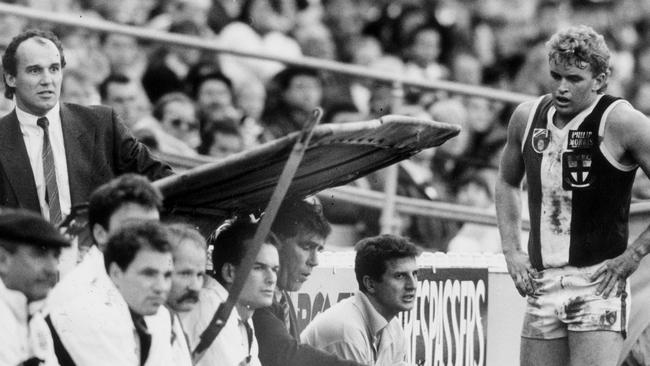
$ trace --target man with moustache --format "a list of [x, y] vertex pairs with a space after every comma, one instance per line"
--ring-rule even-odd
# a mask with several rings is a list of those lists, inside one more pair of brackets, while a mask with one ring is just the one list
[[173, 174], [169, 166], [153, 159], [145, 146], [135, 140], [117, 114], [108, 107], [98, 106], [89, 107], [59, 102], [63, 70], [66, 64], [60, 40], [53, 33], [39, 30], [28, 30], [14, 37], [7, 47], [2, 58], [4, 73], [5, 97], [14, 99], [16, 107], [12, 112], [0, 119], [0, 206], [20, 207], [39, 212], [51, 222], [58, 224], [70, 213], [71, 207], [84, 203], [94, 189], [118, 175], [129, 172], [142, 174], [153, 180]]
[[[256, 310], [269, 306], [273, 300], [279, 264], [278, 252], [272, 235], [270, 235], [262, 245], [234, 308], [221, 331], [209, 346], [197, 365], [241, 366], [246, 365], [261, 366], [255, 332], [251, 318]], [[217, 236], [209, 238], [209, 245], [213, 247], [212, 258], [214, 278], [208, 277], [201, 293], [198, 306], [188, 313], [179, 314], [191, 342], [194, 347], [198, 344], [201, 335], [207, 327], [221, 303], [226, 301], [229, 289], [235, 281], [237, 268], [246, 254], [246, 248], [250, 245], [258, 225], [245, 216], [225, 225]]]
[[188, 345], [186, 336], [182, 328], [179, 315], [190, 311], [198, 304], [200, 291], [203, 285], [205, 276], [207, 247], [205, 238], [194, 228], [187, 224], [176, 223], [168, 226], [174, 264], [174, 270], [172, 276], [172, 286], [166, 304], [172, 315], [172, 345], [174, 352], [174, 356], [182, 359], [183, 356], [191, 358], [191, 350]]
[[353, 366], [359, 363], [346, 360], [308, 345], [299, 343], [299, 334], [302, 326], [297, 322], [296, 311], [288, 292], [298, 291], [318, 264], [318, 253], [323, 250], [325, 241], [331, 230], [330, 226], [323, 214], [322, 207], [314, 196], [303, 200], [287, 200], [281, 205], [271, 230], [279, 240], [280, 265], [278, 280], [272, 305], [258, 310], [252, 315], [260, 350], [259, 354], [262, 364], [266, 366], [299, 366], [303, 365], [320, 366]]
[[[628, 225], [632, 185], [638, 168], [650, 174], [650, 124], [647, 118], [626, 101], [604, 93], [610, 73], [610, 53], [603, 36], [587, 26], [574, 26], [556, 32], [547, 43], [552, 92], [535, 100], [519, 104], [509, 121], [507, 142], [502, 156], [496, 188], [496, 208], [503, 250], [509, 272], [519, 293], [528, 298], [521, 337], [520, 352], [522, 365], [616, 365], [626, 332], [626, 315], [629, 311], [627, 278], [637, 269], [641, 260], [650, 250], [650, 230], [646, 230], [628, 245]], [[521, 249], [521, 184], [525, 176], [531, 227], [527, 251]]]
[[0, 365], [42, 365], [53, 366], [58, 365], [54, 352], [51, 336], [41, 314], [33, 309], [34, 303], [45, 298], [56, 280], [58, 260], [61, 248], [69, 246], [69, 242], [50, 224], [38, 214], [24, 210], [3, 209], [0, 213], [0, 323], [2, 327], [0, 334]]
[[400, 312], [411, 310], [416, 302], [417, 269], [416, 258], [420, 252], [416, 246], [404, 238], [392, 235], [381, 235], [363, 239], [356, 244], [355, 271], [359, 289], [355, 295], [336, 304], [324, 312], [317, 315], [301, 334], [301, 341], [362, 364], [384, 366], [407, 365], [407, 339], [397, 317]]

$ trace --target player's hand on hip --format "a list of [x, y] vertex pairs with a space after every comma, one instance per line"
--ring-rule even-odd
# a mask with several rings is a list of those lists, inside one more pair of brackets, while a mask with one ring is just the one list
[[516, 250], [518, 251], [510, 251], [504, 252], [508, 271], [513, 280], [516, 287], [520, 295], [524, 297], [527, 295], [535, 295], [535, 287], [533, 279], [537, 277], [537, 272], [531, 265], [528, 255], [522, 251]]
[[605, 298], [609, 297], [614, 289], [616, 288], [615, 296], [620, 296], [625, 289], [627, 278], [639, 267], [640, 257], [635, 254], [633, 250], [626, 250], [624, 253], [612, 259], [606, 261], [592, 274], [591, 279], [593, 281], [600, 280], [600, 283], [596, 291], [596, 295], [601, 295]]

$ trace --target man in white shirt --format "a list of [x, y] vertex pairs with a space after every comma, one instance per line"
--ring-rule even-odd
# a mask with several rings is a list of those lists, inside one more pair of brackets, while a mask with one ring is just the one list
[[207, 245], [205, 239], [198, 230], [187, 224], [176, 223], [168, 226], [171, 237], [172, 252], [174, 263], [174, 269], [172, 277], [172, 286], [166, 304], [173, 317], [172, 336], [172, 345], [177, 366], [183, 364], [183, 360], [191, 360], [191, 353], [186, 336], [180, 322], [179, 315], [189, 312], [198, 304], [200, 291], [204, 282], [207, 258]]
[[165, 226], [153, 221], [137, 221], [125, 225], [109, 237], [104, 254], [104, 266], [109, 278], [108, 285], [95, 287], [62, 306], [50, 310], [51, 327], [56, 347], [57, 335], [60, 341], [56, 353], [62, 366], [70, 364], [83, 365], [149, 365], [154, 366], [175, 364], [170, 340], [172, 336], [172, 316], [163, 305], [170, 291], [173, 266], [169, 231]]
[[[255, 310], [272, 304], [279, 265], [278, 252], [274, 241], [269, 237], [262, 246], [257, 256], [253, 267], [245, 283], [236, 305], [222, 330], [207, 349], [197, 365], [217, 365], [229, 366], [252, 365], [259, 366], [258, 347], [251, 318]], [[245, 218], [241, 218], [230, 224], [214, 238], [209, 238], [209, 245], [213, 246], [212, 257], [214, 278], [208, 277], [200, 296], [199, 304], [190, 312], [180, 316], [191, 342], [194, 348], [219, 307], [228, 298], [228, 290], [234, 282], [236, 270], [245, 256], [246, 248], [251, 242], [258, 225]]]
[[34, 302], [44, 299], [56, 280], [56, 272], [61, 248], [69, 246], [69, 242], [51, 225], [37, 214], [22, 210], [5, 209], [0, 212], [0, 323], [3, 327], [0, 331], [0, 365], [22, 365], [26, 363], [33, 363], [51, 366], [58, 365], [54, 352], [51, 336], [40, 312], [36, 311]]
[[316, 317], [301, 334], [301, 341], [339, 356], [346, 359], [369, 365], [388, 366], [407, 364], [407, 338], [396, 316], [401, 312], [411, 310], [415, 304], [416, 298], [417, 272], [416, 258], [419, 254], [418, 248], [405, 238], [392, 235], [382, 235], [363, 239], [356, 244], [355, 272], [360, 291], [353, 296], [338, 303]]

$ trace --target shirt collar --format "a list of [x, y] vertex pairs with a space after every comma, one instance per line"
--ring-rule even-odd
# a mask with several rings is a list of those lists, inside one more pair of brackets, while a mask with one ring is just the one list
[[[19, 121], [21, 125], [32, 126], [37, 126], [37, 119], [43, 116], [37, 116], [23, 110], [16, 106], [16, 114]], [[60, 104], [57, 102], [55, 106], [47, 112], [44, 116], [47, 117], [50, 123], [57, 123], [60, 119]]]
[[0, 278], [0, 301], [4, 301], [14, 314], [17, 318], [23, 322], [27, 322], [29, 317], [29, 313], [28, 302], [26, 296], [21, 292], [9, 289], [5, 286], [2, 280]]
[[362, 311], [367, 317], [367, 321], [372, 335], [376, 337], [380, 331], [384, 329], [388, 325], [388, 321], [377, 311], [368, 298], [366, 294], [360, 291], [357, 291], [355, 299], [355, 303], [359, 306]]

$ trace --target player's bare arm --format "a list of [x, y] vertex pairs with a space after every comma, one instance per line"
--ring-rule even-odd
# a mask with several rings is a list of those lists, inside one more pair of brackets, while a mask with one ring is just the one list
[[[640, 112], [627, 104], [623, 103], [614, 108], [608, 118], [604, 139], [604, 143], [606, 147], [618, 162], [625, 165], [638, 164], [646, 175], [650, 175], [650, 120]], [[630, 244], [624, 253], [604, 263], [593, 275], [592, 279], [603, 277], [597, 292], [607, 297], [616, 289], [615, 294], [619, 295], [625, 288], [626, 279], [637, 269], [640, 261], [650, 250], [650, 226]]]
[[521, 220], [521, 182], [524, 176], [525, 170], [521, 148], [528, 116], [535, 102], [527, 102], [518, 106], [509, 121], [507, 142], [502, 155], [496, 187], [496, 207], [498, 223], [502, 244], [502, 248], [506, 261], [508, 270], [520, 295], [533, 294], [534, 288], [530, 278], [535, 272], [530, 263], [528, 256], [522, 251], [520, 234]]

